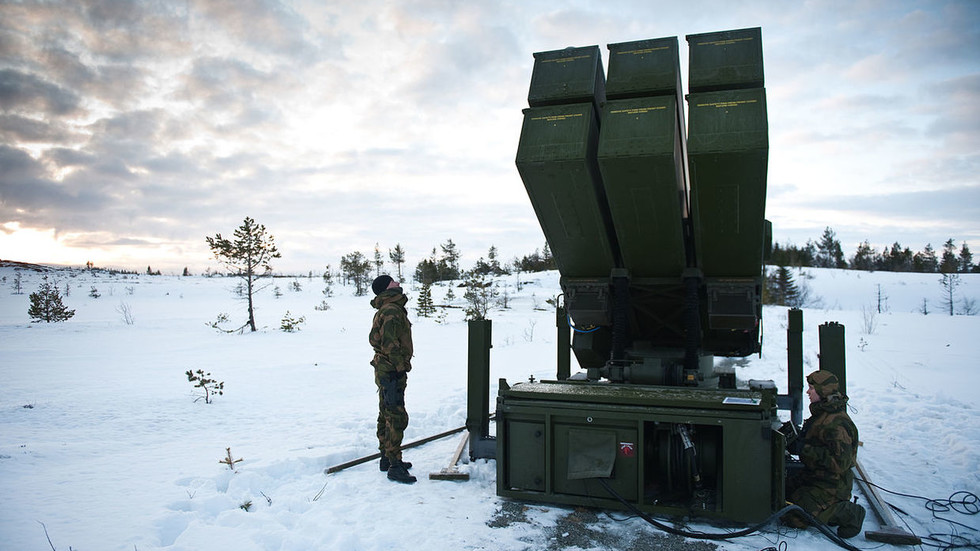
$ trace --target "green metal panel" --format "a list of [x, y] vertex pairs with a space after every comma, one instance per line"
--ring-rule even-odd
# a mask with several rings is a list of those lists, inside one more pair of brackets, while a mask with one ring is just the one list
[[717, 390], [621, 384], [593, 384], [571, 381], [565, 382], [541, 381], [532, 383], [525, 382], [514, 385], [502, 393], [509, 397], [549, 402], [559, 402], [605, 404], [710, 410], [721, 409], [737, 417], [742, 412], [749, 418], [759, 419], [761, 414], [775, 406], [774, 398], [768, 393], [756, 390], [736, 389]]
[[531, 202], [559, 269], [563, 275], [585, 277], [607, 276], [616, 265], [618, 252], [615, 248], [615, 238], [609, 218], [608, 207], [595, 156], [599, 130], [595, 112], [590, 103], [524, 109], [524, 119], [516, 162]]
[[559, 305], [556, 309], [556, 319], [557, 335], [556, 339], [557, 355], [557, 368], [556, 379], [561, 380], [565, 380], [569, 378], [571, 374], [570, 360], [571, 354], [571, 329], [569, 325], [567, 310], [563, 305]]
[[677, 37], [670, 37], [613, 44], [609, 44], [609, 68], [606, 89], [607, 99], [620, 99], [645, 96], [664, 95], [679, 95], [681, 90], [680, 69]]
[[605, 99], [605, 82], [600, 51], [597, 45], [534, 53], [535, 59], [529, 91], [528, 104], [533, 107], [562, 104], [590, 102], [597, 108]]
[[845, 326], [837, 322], [829, 322], [820, 325], [818, 329], [819, 341], [819, 369], [829, 371], [838, 377], [841, 394], [847, 395], [846, 383], [845, 346]]
[[681, 149], [682, 134], [678, 126], [677, 100], [673, 95], [611, 101], [606, 102], [598, 147], [598, 160], [624, 265], [634, 277], [678, 277], [686, 266], [683, 219], [686, 200]]
[[802, 423], [802, 399], [804, 383], [803, 370], [803, 333], [804, 329], [803, 318], [803, 310], [796, 308], [791, 308], [788, 312], [787, 343], [787, 374], [788, 378], [787, 393], [793, 401], [791, 412], [791, 420], [798, 425]]
[[694, 93], [725, 89], [751, 88], [764, 86], [763, 62], [761, 28], [742, 29], [691, 35], [686, 36], [689, 46], [689, 92]]
[[468, 324], [468, 392], [469, 399], [467, 403], [468, 410], [466, 426], [472, 435], [485, 436], [489, 434], [489, 394], [490, 356], [492, 324], [491, 320], [470, 320]]
[[765, 227], [764, 223], [768, 156], [768, 126], [764, 88], [693, 94], [689, 96], [690, 127], [688, 141], [690, 161], [695, 244], [699, 266], [706, 277], [755, 277], [761, 274]]
[[497, 456], [503, 457], [507, 464], [520, 467], [511, 469], [505, 477], [509, 488], [538, 491], [544, 491], [547, 474], [545, 460], [545, 425], [543, 420], [538, 422], [516, 421], [507, 421], [506, 439], [498, 439], [499, 443], [505, 440], [508, 444], [505, 456]]
[[575, 474], [576, 467], [569, 457], [581, 453], [609, 457], [600, 450], [576, 442], [573, 432], [591, 431], [612, 436], [617, 448], [610, 484], [629, 501], [644, 510], [661, 514], [690, 515], [694, 494], [677, 499], [664, 484], [682, 488], [688, 482], [677, 476], [670, 463], [674, 455], [659, 441], [671, 425], [686, 425], [701, 436], [698, 441], [702, 473], [710, 499], [701, 502], [700, 514], [743, 522], [759, 522], [781, 506], [782, 464], [777, 464], [783, 452], [782, 442], [773, 430], [775, 391], [710, 391], [633, 385], [543, 382], [518, 384], [501, 390], [498, 399], [498, 431], [501, 426], [507, 437], [498, 439], [498, 480], [498, 495], [530, 501], [581, 504], [585, 495], [591, 504], [607, 507], [622, 507], [607, 497], [595, 481]]

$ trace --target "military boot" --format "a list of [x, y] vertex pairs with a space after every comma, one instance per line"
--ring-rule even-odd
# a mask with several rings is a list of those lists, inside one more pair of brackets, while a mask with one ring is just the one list
[[853, 537], [860, 533], [866, 513], [865, 509], [861, 505], [848, 501], [836, 505], [837, 509], [828, 524], [833, 525], [838, 525], [837, 534], [840, 538], [848, 539]]
[[[379, 467], [380, 471], [384, 472], [388, 471], [391, 465], [391, 462], [387, 456], [382, 455], [380, 459]], [[412, 463], [404, 461], [402, 463], [406, 469], [412, 468]]]
[[392, 462], [387, 472], [388, 479], [397, 482], [408, 484], [412, 484], [417, 481], [416, 477], [410, 474], [405, 463], [401, 461]]

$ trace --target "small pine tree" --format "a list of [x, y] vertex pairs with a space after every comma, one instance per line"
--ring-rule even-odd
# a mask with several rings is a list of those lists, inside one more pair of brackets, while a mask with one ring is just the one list
[[960, 284], [960, 280], [958, 275], [954, 273], [943, 273], [940, 282], [943, 289], [943, 300], [942, 304], [944, 310], [948, 310], [950, 316], [954, 316], [955, 298], [955, 294], [957, 289]]
[[321, 293], [326, 297], [333, 297], [333, 291], [332, 287], [333, 283], [333, 277], [330, 270], [330, 265], [328, 264], [325, 268], [322, 278], [324, 283], [324, 288]]
[[270, 260], [282, 258], [275, 245], [273, 236], [267, 233], [264, 225], [258, 224], [251, 217], [246, 217], [242, 225], [234, 231], [234, 240], [225, 239], [220, 233], [212, 237], [205, 238], [215, 258], [227, 266], [245, 285], [245, 290], [238, 294], [247, 298], [248, 320], [246, 324], [253, 332], [257, 330], [254, 314], [254, 293], [259, 290], [255, 284], [262, 275], [259, 271], [260, 267], [271, 273]]
[[487, 281], [484, 275], [474, 270], [470, 273], [468, 278], [465, 283], [466, 289], [464, 296], [468, 304], [465, 310], [465, 317], [467, 321], [478, 320], [484, 320], [499, 293], [493, 280]]
[[189, 382], [196, 383], [193, 388], [200, 388], [203, 393], [194, 402], [204, 399], [206, 404], [210, 404], [213, 400], [213, 397], [217, 395], [223, 395], [224, 382], [219, 382], [211, 378], [211, 373], [199, 369], [194, 372], [189, 370], [185, 373]]
[[68, 310], [62, 302], [62, 298], [56, 284], [49, 282], [46, 275], [43, 281], [37, 292], [29, 294], [30, 306], [28, 313], [34, 323], [43, 321], [48, 323], [65, 321], [74, 316], [76, 310]]
[[400, 282], [402, 279], [402, 265], [405, 261], [405, 252], [399, 243], [396, 243], [395, 249], [389, 249], [389, 259], [395, 264], [397, 269], [398, 279]]
[[373, 263], [376, 271], [375, 278], [381, 275], [384, 264], [383, 258], [381, 253], [380, 248], [377, 242], [374, 249], [374, 258]]
[[280, 329], [284, 332], [295, 332], [300, 330], [300, 326], [305, 322], [305, 317], [301, 316], [298, 318], [293, 318], [288, 310], [281, 321]]
[[433, 303], [431, 292], [431, 283], [427, 282], [424, 282], [419, 293], [417, 311], [419, 316], [428, 318], [435, 313], [436, 309]]

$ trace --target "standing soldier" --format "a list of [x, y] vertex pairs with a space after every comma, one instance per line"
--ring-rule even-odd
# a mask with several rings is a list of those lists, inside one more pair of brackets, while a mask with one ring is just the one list
[[410, 361], [413, 355], [413, 347], [410, 324], [405, 307], [407, 300], [398, 282], [386, 274], [374, 279], [372, 289], [376, 296], [370, 303], [376, 309], [369, 337], [369, 341], [375, 353], [371, 363], [375, 370], [375, 380], [379, 396], [379, 414], [377, 422], [377, 433], [381, 455], [380, 470], [386, 472], [389, 480], [410, 484], [416, 482], [416, 478], [409, 473], [410, 463], [402, 461], [401, 445], [405, 428], [409, 421], [404, 399], [408, 373], [411, 369]]
[[[837, 534], [843, 538], [851, 538], [859, 533], [865, 516], [865, 509], [851, 500], [853, 477], [851, 468], [855, 466], [859, 432], [846, 412], [848, 398], [840, 393], [838, 377], [828, 371], [818, 370], [807, 376], [811, 416], [804, 424], [802, 432], [802, 448], [799, 455], [804, 467], [800, 473], [787, 482], [788, 499], [828, 526], [838, 526]], [[807, 525], [799, 517], [791, 513], [786, 520], [792, 525], [803, 528]]]

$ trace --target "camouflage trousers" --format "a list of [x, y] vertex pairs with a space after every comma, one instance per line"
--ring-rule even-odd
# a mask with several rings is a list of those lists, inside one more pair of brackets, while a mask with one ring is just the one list
[[[786, 491], [788, 501], [800, 507], [825, 524], [836, 525], [834, 520], [842, 505], [850, 501], [846, 498], [841, 499], [842, 492], [837, 488], [825, 488], [815, 484], [808, 484], [796, 478], [791, 478], [786, 483]], [[782, 518], [785, 523], [798, 528], [803, 528], [808, 525], [800, 516], [794, 513], [790, 513]]]
[[405, 407], [404, 396], [407, 383], [407, 375], [403, 374], [399, 377], [391, 379], [388, 373], [379, 373], [376, 369], [375, 374], [375, 382], [378, 388], [379, 406], [379, 413], [377, 421], [377, 435], [379, 443], [379, 451], [393, 463], [402, 460], [401, 446], [405, 430], [409, 422], [409, 416]]

